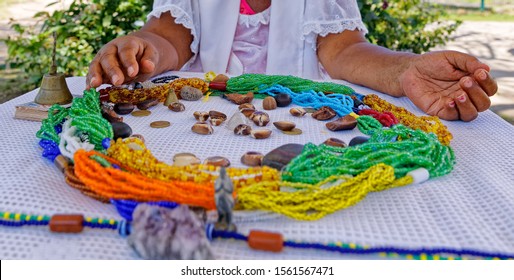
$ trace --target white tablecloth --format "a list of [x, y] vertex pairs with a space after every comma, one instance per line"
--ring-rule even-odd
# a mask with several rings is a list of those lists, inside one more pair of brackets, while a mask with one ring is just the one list
[[[514, 127], [488, 110], [472, 122], [444, 122], [455, 136], [451, 144], [458, 160], [451, 174], [420, 184], [369, 194], [361, 203], [313, 222], [302, 222], [275, 215], [259, 221], [244, 220], [238, 223], [238, 228], [243, 234], [252, 229], [279, 231], [288, 239], [301, 241], [354, 243], [373, 246], [396, 246], [408, 248], [439, 247], [474, 249], [485, 251], [514, 254]], [[63, 176], [52, 163], [42, 157], [35, 134], [41, 123], [13, 119], [15, 105], [33, 100], [37, 91], [32, 92], [0, 105], [0, 146], [2, 158], [0, 162], [0, 210], [30, 214], [80, 213], [86, 216], [120, 219], [114, 207], [89, 198], [65, 184]], [[192, 133], [190, 128], [194, 122], [192, 112], [197, 111], [219, 110], [230, 116], [238, 108], [224, 99], [213, 97], [207, 102], [184, 102], [187, 110], [181, 113], [172, 112], [162, 105], [153, 108], [150, 117], [138, 118], [129, 115], [124, 117], [135, 133], [144, 135], [147, 145], [157, 158], [170, 163], [173, 155], [179, 152], [192, 152], [202, 159], [211, 156], [220, 155], [228, 157], [234, 166], [241, 166], [239, 160], [244, 151], [255, 150], [265, 153], [285, 143], [320, 143], [330, 137], [337, 137], [347, 142], [361, 132], [330, 132], [319, 122], [307, 116], [293, 119], [305, 133], [298, 136], [287, 136], [275, 130], [269, 139], [257, 140], [247, 137], [237, 137], [225, 128], [217, 127], [213, 135], [205, 136]], [[16, 228], [0, 227], [0, 259], [130, 259], [138, 257], [115, 231], [88, 229], [80, 234], [53, 234], [45, 227], [30, 227]], [[286, 248], [281, 254], [250, 250], [244, 242], [216, 239], [212, 244], [218, 259], [321, 259], [354, 258], [358, 257], [321, 251]], [[69, 78], [67, 82], [73, 94], [81, 94], [85, 84], [84, 78]], [[419, 115], [423, 113], [404, 98], [398, 99], [380, 96]], [[292, 119], [286, 107], [269, 112], [272, 120]], [[173, 125], [164, 129], [150, 129], [149, 122], [168, 119]], [[375, 91], [353, 85], [358, 93], [369, 94]], [[262, 108], [262, 100], [255, 100], [256, 107]], [[178, 73], [182, 76], [191, 74]]]

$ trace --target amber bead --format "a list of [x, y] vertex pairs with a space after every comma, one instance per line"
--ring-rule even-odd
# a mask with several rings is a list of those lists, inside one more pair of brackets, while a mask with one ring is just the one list
[[283, 247], [283, 241], [282, 234], [278, 233], [259, 231], [254, 230], [249, 233], [248, 238], [248, 244], [252, 249], [261, 250], [267, 251], [278, 252], [282, 251]]
[[226, 91], [226, 82], [210, 82], [209, 84], [209, 88], [212, 89], [223, 91]]
[[78, 233], [83, 230], [83, 226], [84, 218], [82, 215], [74, 214], [56, 214], [51, 217], [49, 224], [50, 229], [52, 232], [69, 233]]

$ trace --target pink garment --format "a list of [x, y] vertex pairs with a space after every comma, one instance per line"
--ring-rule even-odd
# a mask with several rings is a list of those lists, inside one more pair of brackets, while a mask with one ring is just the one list
[[[269, 8], [260, 13], [250, 15], [241, 13], [239, 16], [232, 47], [232, 53], [230, 57], [227, 72], [232, 73], [242, 71], [241, 73], [265, 73], [267, 64], [268, 44], [270, 9]], [[241, 3], [241, 7], [243, 7], [243, 2], [247, 5], [246, 1], [242, 0]]]
[[255, 12], [250, 6], [247, 2], [246, 0], [241, 0], [240, 3], [240, 14], [248, 15], [252, 15], [256, 14]]

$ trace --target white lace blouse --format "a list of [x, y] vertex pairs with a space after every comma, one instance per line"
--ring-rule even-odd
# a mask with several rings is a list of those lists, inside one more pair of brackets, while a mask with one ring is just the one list
[[152, 11], [147, 17], [160, 17], [161, 13], [170, 12], [176, 22], [191, 30], [193, 37], [191, 48], [194, 55], [180, 70], [203, 72], [212, 71], [234, 75], [245, 73], [289, 74], [314, 79], [318, 79], [324, 76], [316, 54], [316, 44], [317, 36], [325, 36], [330, 33], [339, 33], [345, 30], [359, 30], [366, 31], [355, 0], [273, 0], [270, 8], [263, 12], [253, 15], [239, 15], [239, 0], [156, 0]]

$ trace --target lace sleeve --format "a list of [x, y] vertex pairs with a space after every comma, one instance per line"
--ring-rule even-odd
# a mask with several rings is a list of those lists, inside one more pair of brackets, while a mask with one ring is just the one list
[[340, 33], [346, 30], [361, 30], [367, 33], [367, 29], [362, 21], [358, 5], [356, 0], [325, 0], [321, 1], [317, 0], [306, 0], [305, 13], [305, 18], [302, 30], [303, 39], [310, 43], [315, 50], [316, 48], [316, 40], [318, 35], [323, 36], [332, 33]]
[[193, 36], [193, 40], [190, 46], [193, 55], [191, 59], [183, 66], [181, 70], [187, 70], [189, 67], [196, 59], [199, 48], [200, 32], [199, 13], [198, 4], [197, 0], [155, 0], [153, 4], [153, 11], [147, 16], [148, 20], [152, 17], [159, 18], [162, 13], [170, 12], [173, 18], [175, 18], [175, 23], [180, 24], [189, 29]]

